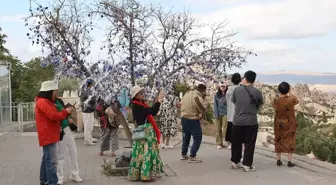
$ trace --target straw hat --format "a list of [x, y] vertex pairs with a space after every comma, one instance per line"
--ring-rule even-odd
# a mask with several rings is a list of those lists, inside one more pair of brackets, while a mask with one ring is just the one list
[[139, 86], [135, 86], [133, 87], [132, 87], [130, 91], [131, 96], [131, 100], [132, 99], [142, 90], [144, 89]]
[[58, 85], [53, 81], [46, 81], [42, 82], [41, 88], [40, 91], [46, 92], [44, 91], [58, 90]]

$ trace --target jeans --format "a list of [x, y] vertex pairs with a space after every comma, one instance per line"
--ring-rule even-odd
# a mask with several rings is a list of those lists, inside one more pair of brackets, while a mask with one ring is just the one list
[[57, 150], [56, 143], [52, 143], [43, 147], [43, 155], [40, 170], [40, 183], [43, 184], [53, 185], [57, 185], [58, 180], [57, 175]]
[[190, 157], [196, 157], [196, 155], [200, 147], [202, 140], [202, 129], [200, 124], [200, 120], [193, 120], [181, 117], [183, 137], [182, 150], [182, 156], [183, 156], [187, 155], [191, 137], [192, 135], [194, 140], [190, 151]]

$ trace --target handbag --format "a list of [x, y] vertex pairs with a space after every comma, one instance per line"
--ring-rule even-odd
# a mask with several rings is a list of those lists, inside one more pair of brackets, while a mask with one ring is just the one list
[[61, 129], [60, 134], [60, 141], [62, 141], [65, 134], [63, 129]]
[[138, 127], [134, 129], [132, 135], [132, 140], [136, 140], [135, 141], [139, 140], [143, 140], [147, 138], [146, 131], [144, 127]]

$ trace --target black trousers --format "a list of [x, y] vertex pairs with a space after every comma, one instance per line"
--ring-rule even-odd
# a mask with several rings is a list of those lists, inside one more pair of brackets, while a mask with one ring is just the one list
[[232, 135], [231, 156], [231, 161], [235, 163], [235, 164], [239, 163], [242, 157], [242, 144], [244, 143], [245, 147], [243, 159], [243, 163], [242, 164], [246, 166], [252, 166], [253, 162], [255, 147], [258, 131], [258, 125], [244, 126], [240, 126], [232, 125]]
[[228, 124], [227, 123], [227, 128], [225, 137], [225, 141], [230, 142], [231, 144], [232, 136], [232, 122], [227, 122]]

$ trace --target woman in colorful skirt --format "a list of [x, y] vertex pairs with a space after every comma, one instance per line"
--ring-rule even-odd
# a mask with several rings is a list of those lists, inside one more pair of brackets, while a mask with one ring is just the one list
[[145, 134], [145, 138], [141, 139], [134, 140], [133, 145], [131, 160], [128, 173], [128, 179], [136, 181], [153, 181], [157, 178], [160, 177], [163, 172], [163, 164], [159, 153], [159, 149], [158, 145], [160, 140], [160, 131], [153, 117], [158, 113], [161, 103], [163, 100], [164, 96], [162, 92], [159, 94], [158, 101], [150, 108], [145, 102], [145, 94], [144, 89], [138, 86], [134, 86], [131, 90], [130, 94], [132, 99], [132, 110], [133, 116], [135, 121], [138, 126], [137, 130], [143, 128]]
[[109, 105], [105, 104], [103, 100], [99, 98], [98, 103], [98, 104], [96, 108], [97, 115], [99, 118], [100, 123], [101, 127], [101, 143], [99, 155], [103, 156], [105, 151], [109, 151], [112, 150], [112, 152], [111, 156], [114, 157], [116, 156], [115, 152], [120, 149], [119, 148], [119, 144], [118, 131], [119, 125], [116, 124], [113, 119], [109, 119], [109, 115], [106, 113], [106, 109], [108, 109]]

